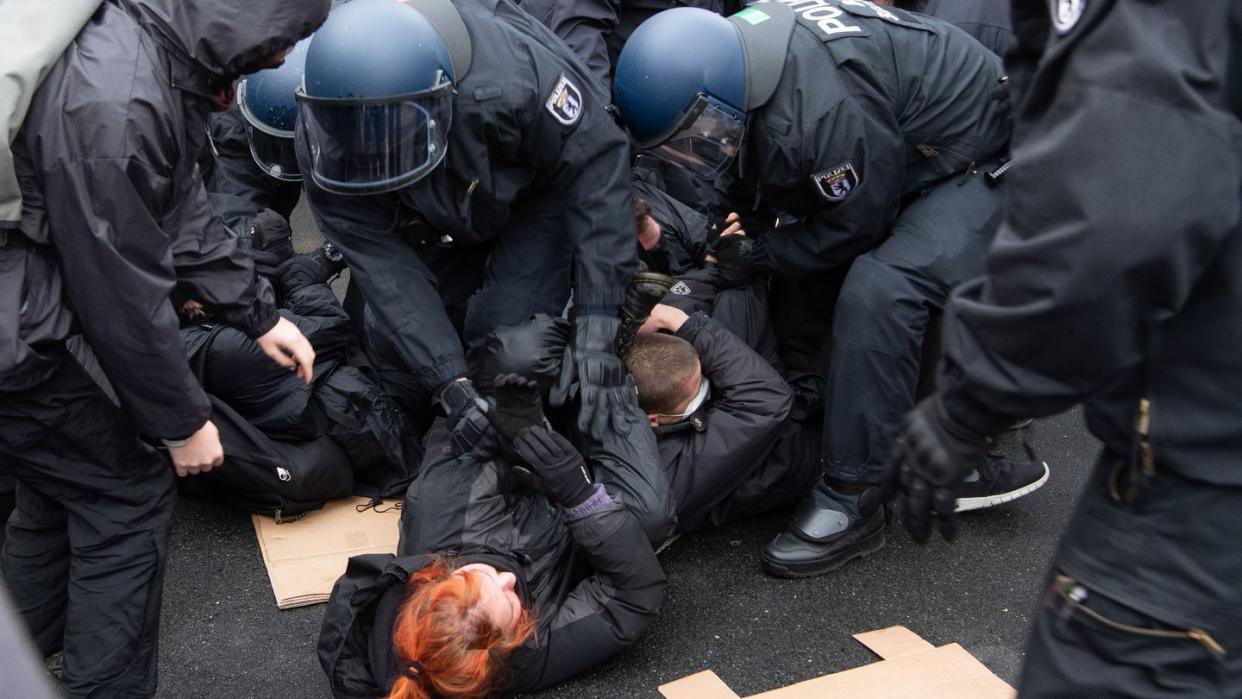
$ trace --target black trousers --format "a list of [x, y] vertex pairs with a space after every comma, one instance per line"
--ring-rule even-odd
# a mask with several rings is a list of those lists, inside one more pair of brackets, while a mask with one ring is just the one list
[[1239, 546], [1238, 512], [1242, 510], [1242, 487], [1218, 486], [1188, 479], [1161, 470], [1138, 478], [1131, 490], [1115, 458], [1105, 455], [1080, 500], [1054, 562], [1050, 582], [1035, 616], [1018, 693], [1024, 698], [1081, 697], [1242, 697], [1242, 550]]
[[162, 585], [173, 503], [173, 472], [166, 460], [141, 442], [134, 426], [68, 355], [58, 370], [40, 386], [27, 392], [0, 394], [0, 464], [17, 478], [16, 509], [9, 519], [2, 560], [4, 576], [17, 606], [44, 655], [64, 649], [64, 684], [69, 696], [148, 697], [155, 693], [157, 678], [157, 642]]

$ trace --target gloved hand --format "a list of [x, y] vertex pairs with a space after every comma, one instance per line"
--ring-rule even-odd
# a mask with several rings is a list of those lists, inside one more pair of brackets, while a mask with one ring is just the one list
[[497, 376], [494, 383], [495, 407], [487, 411], [487, 418], [505, 440], [512, 444], [525, 428], [543, 425], [544, 419], [540, 390], [537, 382], [512, 373]]
[[922, 543], [930, 538], [932, 519], [938, 519], [939, 529], [945, 540], [952, 541], [956, 536], [958, 527], [956, 513], [957, 487], [972, 470], [982, 463], [988, 446], [989, 437], [961, 423], [948, 414], [939, 396], [933, 395], [920, 402], [906, 419], [905, 431], [898, 440], [893, 471], [898, 479], [905, 498], [904, 520], [906, 528], [915, 541]]
[[551, 499], [566, 509], [571, 509], [583, 503], [595, 493], [595, 487], [586, 468], [584, 458], [567, 439], [546, 425], [525, 428], [512, 444], [514, 451], [538, 476], [540, 489]]
[[738, 235], [722, 236], [709, 246], [710, 253], [715, 257], [722, 288], [734, 288], [748, 285], [764, 276], [764, 272], [758, 265], [754, 239]]
[[442, 391], [439, 400], [450, 425], [452, 450], [455, 456], [466, 454], [487, 438], [494, 436], [494, 430], [487, 418], [488, 404], [477, 394], [472, 383], [466, 378], [456, 380]]
[[577, 429], [601, 441], [609, 434], [623, 437], [628, 435], [630, 427], [624, 413], [627, 391], [633, 390], [629, 384], [625, 366], [615, 352], [615, 341], [620, 322], [618, 318], [599, 315], [581, 315], [576, 318], [574, 342], [567, 349], [560, 380], [553, 392], [553, 404], [564, 404], [568, 399], [571, 384], [576, 380], [580, 387], [581, 403]]

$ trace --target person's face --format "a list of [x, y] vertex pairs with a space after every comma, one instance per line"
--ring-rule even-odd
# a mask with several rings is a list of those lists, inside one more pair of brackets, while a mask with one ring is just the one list
[[682, 383], [681, 390], [681, 397], [675, 409], [666, 414], [648, 414], [649, 422], [652, 427], [679, 422], [686, 418], [677, 416], [685, 412], [698, 393], [702, 379], [702, 371], [701, 362], [696, 361], [694, 369]]
[[512, 629], [521, 616], [521, 604], [515, 589], [516, 579], [513, 573], [499, 571], [491, 565], [480, 563], [474, 563], [463, 566], [455, 571], [454, 575], [473, 575], [480, 585], [480, 604], [497, 628]]
[[644, 217], [642, 226], [638, 229], [638, 239], [641, 246], [644, 250], [649, 251], [653, 250], [659, 245], [662, 234], [660, 225], [654, 218], [649, 215]]

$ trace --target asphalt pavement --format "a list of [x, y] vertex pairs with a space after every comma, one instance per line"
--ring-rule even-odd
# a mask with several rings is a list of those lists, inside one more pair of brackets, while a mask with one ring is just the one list
[[[1084, 430], [1079, 412], [1036, 422], [1031, 432], [1034, 448], [1052, 467], [1047, 486], [1014, 503], [964, 516], [958, 542], [915, 545], [896, 523], [883, 550], [825, 577], [797, 581], [777, 580], [762, 574], [757, 557], [761, 547], [782, 528], [786, 514], [780, 513], [714, 531], [685, 535], [660, 555], [670, 583], [661, 616], [635, 647], [587, 674], [540, 693], [540, 697], [655, 697], [657, 685], [710, 668], [743, 696], [876, 660], [850, 634], [902, 623], [934, 644], [960, 643], [1003, 679], [1014, 683], [1020, 668], [1027, 629], [1053, 549], [1095, 454], [1096, 443]], [[283, 611], [277, 610], [248, 515], [225, 506], [179, 498], [165, 583], [160, 645], [160, 697], [307, 698], [329, 697], [315, 651], [323, 606]], [[313, 223], [302, 208], [293, 217], [300, 250], [318, 244]]]

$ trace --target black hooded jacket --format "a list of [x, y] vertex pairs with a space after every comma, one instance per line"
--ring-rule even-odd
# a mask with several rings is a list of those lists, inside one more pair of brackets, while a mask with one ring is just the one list
[[0, 245], [0, 390], [29, 389], [48, 377], [66, 337], [79, 327], [139, 430], [155, 437], [183, 438], [197, 430], [209, 417], [209, 403], [187, 366], [170, 296], [177, 290], [213, 309], [216, 315], [255, 337], [267, 332], [278, 320], [269, 285], [256, 279], [251, 261], [211, 210], [195, 162], [205, 143], [210, 96], [255, 62], [311, 33], [327, 16], [329, 0], [230, 0], [205, 4], [175, 0], [110, 0], [100, 9], [56, 63], [38, 91], [14, 145], [16, 167], [25, 203], [19, 235]]
[[[452, 458], [443, 419], [428, 434], [428, 460], [406, 496], [398, 555], [363, 556], [352, 559], [345, 575], [337, 582], [325, 613], [317, 652], [335, 697], [384, 696], [400, 669], [390, 649], [396, 613], [406, 594], [404, 583], [412, 573], [431, 562], [428, 552], [455, 555], [461, 564], [483, 562], [516, 575], [518, 595], [536, 618], [536, 634], [509, 658], [505, 692], [531, 691], [558, 682], [605, 660], [633, 643], [654, 619], [663, 600], [666, 579], [640, 523], [626, 505], [607, 501], [566, 511], [519, 482], [505, 456], [493, 458], [477, 450], [460, 458]], [[617, 492], [602, 471], [610, 468], [603, 461], [634, 459], [634, 450], [622, 439], [607, 447], [600, 445], [583, 453], [603, 484], [589, 503], [598, 499], [604, 488]]]

